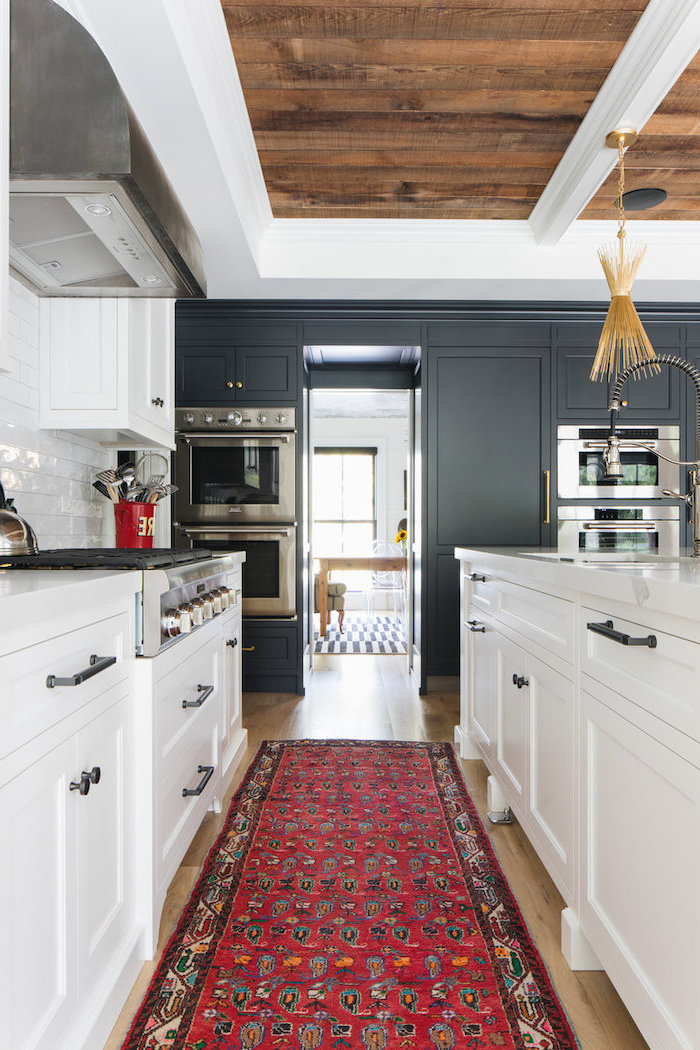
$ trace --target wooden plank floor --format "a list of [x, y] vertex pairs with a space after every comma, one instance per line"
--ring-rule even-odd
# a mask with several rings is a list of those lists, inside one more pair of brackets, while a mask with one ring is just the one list
[[[221, 827], [228, 802], [262, 739], [334, 738], [451, 741], [458, 718], [459, 700], [457, 692], [435, 693], [419, 698], [405, 672], [403, 656], [317, 656], [315, 673], [305, 699], [283, 694], [244, 694], [243, 720], [249, 734], [249, 750], [227, 793], [222, 814], [208, 813], [170, 888], [161, 921], [158, 954], [163, 950], [184, 906], [207, 852]], [[485, 823], [499, 860], [578, 1037], [582, 1050], [649, 1050], [606, 975], [598, 972], [571, 972], [559, 950], [560, 913], [565, 904], [518, 825], [496, 827]], [[118, 1050], [155, 969], [156, 961], [144, 964], [138, 980], [103, 1050]], [[486, 820], [486, 769], [480, 761], [461, 762], [466, 782], [482, 818]]]

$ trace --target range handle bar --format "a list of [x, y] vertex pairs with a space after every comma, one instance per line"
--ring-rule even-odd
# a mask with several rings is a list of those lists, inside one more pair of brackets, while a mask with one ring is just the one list
[[614, 629], [614, 623], [611, 619], [600, 623], [587, 623], [588, 630], [599, 634], [623, 645], [632, 646], [643, 646], [651, 648], [657, 648], [657, 639], [655, 635], [651, 634], [645, 637], [636, 638]]

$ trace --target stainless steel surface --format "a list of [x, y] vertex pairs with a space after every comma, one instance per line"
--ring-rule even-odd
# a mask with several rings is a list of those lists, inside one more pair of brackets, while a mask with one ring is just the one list
[[[143, 570], [142, 595], [137, 617], [137, 637], [136, 650], [139, 655], [151, 657], [178, 641], [179, 637], [199, 629], [206, 630], [208, 621], [216, 618], [210, 592], [227, 586], [227, 575], [234, 567], [234, 560], [226, 557], [213, 557], [209, 560], [189, 563], [164, 569]], [[204, 615], [208, 605], [209, 617]]]
[[8, 505], [2, 485], [0, 483], [0, 555], [29, 555], [38, 553], [37, 538], [31, 525], [21, 517]]
[[[634, 506], [615, 504], [602, 507], [579, 505], [560, 506], [558, 510], [558, 550], [563, 554], [578, 555], [587, 553], [606, 554], [637, 550], [667, 556], [678, 556], [680, 549], [680, 510], [673, 506]], [[624, 514], [635, 513], [635, 518], [625, 519]], [[640, 541], [640, 546], [635, 549], [632, 545], [636, 540]]]
[[234, 411], [223, 408], [191, 408], [177, 408], [175, 414], [175, 428], [178, 433], [186, 433], [207, 430], [228, 432], [237, 430], [294, 431], [296, 427], [296, 408], [267, 407], [243, 408]]
[[[609, 429], [604, 424], [582, 426], [564, 425], [558, 427], [557, 436], [558, 494], [560, 498], [585, 500], [600, 499], [628, 500], [661, 498], [663, 489], [677, 488], [679, 479], [678, 462], [680, 451], [680, 428], [674, 425], [654, 426], [625, 425], [615, 428], [619, 444], [611, 450], [608, 443]], [[655, 454], [658, 465], [658, 484], [605, 484], [605, 458], [613, 454], [612, 468], [617, 471], [617, 453], [622, 471], [624, 459], [640, 451]], [[598, 456], [600, 463], [591, 467], [601, 484], [589, 483], [592, 478], [581, 479], [580, 456], [590, 456], [594, 459]], [[648, 434], [648, 437], [634, 437], [638, 434]]]
[[97, 296], [200, 297], [206, 294], [206, 284], [199, 242], [159, 162], [124, 97], [106, 57], [88, 32], [53, 0], [11, 0], [10, 218], [11, 264], [21, 278], [43, 295]]
[[[180, 525], [175, 527], [176, 546], [188, 548], [212, 549], [212, 553], [221, 554], [246, 551], [246, 560], [243, 570], [244, 593], [242, 604], [243, 615], [250, 617], [292, 618], [296, 616], [296, 525], [250, 525], [239, 528], [230, 526]], [[256, 552], [260, 552], [260, 544], [273, 544], [276, 551], [276, 594], [256, 595]], [[256, 545], [250, 549], [246, 548], [249, 543]]]
[[[174, 504], [174, 514], [177, 524], [256, 524], [293, 521], [296, 516], [296, 409], [260, 408], [231, 412], [225, 409], [182, 408], [176, 410], [176, 445], [174, 472], [178, 490]], [[246, 454], [254, 462], [259, 459], [256, 450], [277, 452], [277, 497], [262, 503], [260, 490], [248, 493], [245, 476], [234, 476], [232, 462], [230, 479], [214, 478], [206, 484], [220, 484], [219, 502], [200, 502], [205, 497], [197, 489], [196, 477], [201, 473], [196, 461], [212, 450], [211, 455], [217, 457], [227, 448], [240, 454], [239, 471], [243, 470], [243, 459]]]
[[[656, 364], [677, 368], [685, 374], [694, 385], [696, 397], [696, 418], [695, 422], [696, 444], [696, 459], [690, 463], [680, 460], [678, 456], [674, 457], [677, 465], [692, 466], [690, 477], [690, 491], [684, 495], [678, 492], [666, 492], [667, 485], [664, 489], [664, 494], [672, 495], [685, 502], [690, 508], [692, 513], [694, 558], [700, 556], [700, 372], [689, 362], [675, 355], [668, 354], [656, 356]], [[617, 425], [617, 418], [621, 407], [620, 398], [623, 387], [628, 378], [644, 366], [637, 363], [617, 375], [611, 394], [610, 404], [611, 418], [610, 441], [620, 429]]]

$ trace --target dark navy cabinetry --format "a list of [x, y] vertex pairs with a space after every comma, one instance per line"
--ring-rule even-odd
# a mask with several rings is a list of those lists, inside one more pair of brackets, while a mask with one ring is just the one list
[[[603, 381], [591, 382], [589, 377], [602, 327], [602, 319], [594, 322], [569, 322], [553, 326], [553, 345], [556, 351], [557, 367], [556, 392], [556, 416], [562, 422], [608, 419], [609, 384]], [[631, 421], [678, 421], [681, 413], [680, 378], [676, 370], [664, 369], [658, 376], [640, 381], [630, 380], [623, 392], [623, 399], [629, 401], [623, 415]], [[645, 329], [657, 353], [681, 353], [682, 332], [679, 324], [645, 323]]]
[[429, 571], [422, 584], [427, 594], [429, 674], [453, 676], [458, 648], [459, 606], [459, 577], [452, 549], [459, 545], [490, 546], [497, 545], [536, 546], [550, 543], [551, 527], [548, 520], [546, 472], [551, 470], [550, 353], [548, 325], [468, 323], [428, 325], [427, 342], [428, 443], [427, 484]]
[[[558, 424], [608, 423], [608, 383], [591, 383], [589, 375], [608, 304], [301, 302], [212, 301], [178, 302], [176, 314], [176, 400], [181, 406], [296, 405], [299, 423], [298, 456], [298, 620], [245, 620], [244, 684], [247, 689], [301, 693], [304, 636], [303, 537], [308, 534], [302, 511], [302, 457], [305, 444], [303, 347], [350, 345], [420, 347], [421, 367], [410, 353], [404, 379], [417, 385], [414, 435], [421, 466], [416, 475], [423, 482], [414, 563], [420, 567], [415, 614], [423, 678], [458, 675], [458, 572], [452, 549], [457, 545], [556, 545], [556, 442]], [[691, 384], [675, 369], [665, 368], [657, 378], [628, 383], [621, 422], [681, 424], [686, 460], [694, 456], [695, 395]], [[647, 307], [638, 309], [656, 352], [680, 354], [700, 367], [700, 312], [693, 308]], [[358, 387], [365, 380], [346, 366], [326, 383]], [[551, 524], [546, 524], [545, 471], [551, 471]]]

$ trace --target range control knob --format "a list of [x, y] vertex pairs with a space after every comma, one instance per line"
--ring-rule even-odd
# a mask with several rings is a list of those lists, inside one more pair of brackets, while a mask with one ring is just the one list
[[212, 619], [214, 614], [212, 597], [210, 593], [205, 593], [201, 598], [203, 605], [203, 617], [205, 621]]
[[192, 614], [192, 622], [193, 626], [200, 626], [204, 620], [204, 602], [201, 596], [194, 599], [191, 604]]
[[232, 411], [227, 414], [227, 422], [234, 426], [240, 426], [242, 419], [242, 414], [236, 411]]
[[176, 609], [169, 609], [164, 612], [161, 623], [164, 636], [169, 638], [173, 638], [180, 634], [179, 614]]
[[219, 614], [223, 611], [223, 606], [222, 597], [220, 589], [216, 588], [209, 593], [212, 601], [213, 614], [215, 616]]
[[257, 417], [257, 421], [262, 425], [265, 425], [267, 422], [267, 416], [263, 413], [259, 413]]
[[281, 425], [285, 425], [288, 421], [288, 417], [286, 413], [280, 412], [276, 416], [276, 422]]
[[183, 634], [190, 633], [192, 626], [192, 609], [190, 603], [184, 603], [179, 606], [177, 611], [178, 615], [179, 632]]
[[221, 598], [222, 611], [226, 611], [230, 606], [230, 589], [225, 586], [221, 586], [219, 590]]
[[214, 421], [214, 415], [210, 412], [205, 412], [203, 415], [203, 423], [207, 425], [211, 425]]
[[187, 412], [184, 416], [184, 422], [188, 425], [192, 425], [195, 421], [195, 415], [191, 412]]

